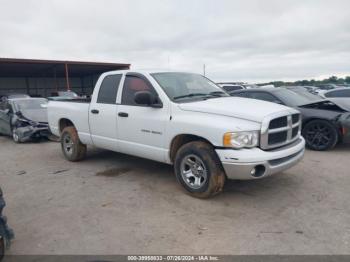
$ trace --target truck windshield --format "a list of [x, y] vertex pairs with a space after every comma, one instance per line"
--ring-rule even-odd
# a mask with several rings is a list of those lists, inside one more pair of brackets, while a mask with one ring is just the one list
[[157, 73], [151, 74], [172, 101], [179, 102], [188, 102], [196, 100], [200, 100], [225, 96], [229, 96], [215, 84], [208, 79], [203, 76], [198, 74], [184, 73], [178, 73], [169, 72], [165, 73]]

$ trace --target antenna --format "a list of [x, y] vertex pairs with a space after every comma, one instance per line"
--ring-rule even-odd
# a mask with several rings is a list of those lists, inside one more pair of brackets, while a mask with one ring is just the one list
[[206, 66], [207, 65], [203, 64], [203, 75], [206, 76]]

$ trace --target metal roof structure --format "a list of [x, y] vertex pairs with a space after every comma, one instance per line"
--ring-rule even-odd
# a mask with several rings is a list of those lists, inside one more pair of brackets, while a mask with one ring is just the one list
[[26, 59], [4, 58], [0, 58], [0, 77], [41, 77], [45, 76], [68, 77], [68, 75], [72, 77], [80, 77], [86, 75], [100, 74], [107, 71], [119, 70], [126, 69], [130, 69], [130, 64], [120, 63], [89, 62], [73, 61], [48, 60]]

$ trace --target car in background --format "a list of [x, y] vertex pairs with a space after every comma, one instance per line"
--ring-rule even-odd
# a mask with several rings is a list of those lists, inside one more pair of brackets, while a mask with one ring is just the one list
[[12, 229], [7, 225], [7, 220], [6, 216], [3, 215], [3, 210], [6, 205], [3, 195], [2, 189], [0, 187], [0, 261], [2, 260], [5, 254], [5, 250], [9, 248], [11, 241], [14, 237], [14, 233]]
[[47, 138], [52, 134], [49, 130], [47, 116], [47, 104], [48, 100], [44, 98], [10, 98], [12, 99], [7, 99], [0, 102], [0, 134], [11, 136], [16, 143], [26, 142], [30, 140], [37, 140], [43, 137]]
[[317, 90], [320, 88], [313, 86], [297, 86], [300, 87], [306, 90], [310, 93], [313, 94], [317, 94]]
[[328, 90], [330, 91], [321, 92], [320, 95], [321, 96], [325, 98], [332, 98], [337, 97], [350, 98], [350, 88], [336, 88], [338, 89]]
[[281, 88], [285, 88], [303, 96], [307, 97], [311, 101], [317, 101], [321, 99], [322, 99], [322, 97], [316, 94], [311, 93], [303, 86], [281, 86]]
[[[258, 89], [250, 89], [235, 91], [229, 94], [233, 96], [249, 98], [267, 101], [284, 105], [297, 109], [302, 113], [302, 128], [301, 132], [305, 139], [307, 147], [311, 149], [320, 151], [332, 149], [338, 142], [350, 142], [350, 130], [346, 126], [350, 115], [349, 110], [334, 103], [334, 102], [320, 98], [314, 97], [313, 98], [302, 95], [287, 89], [288, 88], [260, 88]], [[287, 122], [292, 123], [291, 119], [281, 119], [280, 122]], [[276, 131], [276, 138], [281, 134]]]
[[[324, 99], [324, 98], [318, 95], [315, 95], [308, 92], [303, 89], [302, 87], [298, 86], [287, 86], [289, 87], [285, 87], [285, 88], [301, 95], [308, 98], [311, 101], [319, 101], [320, 99]], [[333, 97], [335, 98], [327, 98], [327, 99], [343, 109], [347, 111], [350, 111], [350, 99], [346, 98], [339, 98]]]
[[232, 91], [245, 89], [247, 88], [243, 85], [231, 84], [216, 84], [220, 87], [225, 91], [228, 92], [232, 92]]
[[259, 88], [259, 86], [255, 84], [244, 84], [241, 86], [243, 86], [247, 89], [254, 88]]
[[315, 86], [319, 88], [317, 89], [326, 90], [330, 90], [338, 88], [338, 86], [334, 84], [320, 84]]
[[23, 98], [30, 98], [30, 96], [26, 94], [18, 94], [14, 93], [12, 94], [8, 94], [0, 95], [0, 101], [3, 101], [8, 99]]
[[63, 100], [68, 100], [81, 99], [81, 97], [76, 93], [70, 90], [66, 91], [61, 91], [53, 92], [51, 96], [47, 98], [50, 100], [56, 101]]
[[334, 84], [319, 84], [321, 85], [316, 85], [317, 89], [314, 91], [318, 94], [320, 94], [324, 92], [338, 88], [340, 87]]

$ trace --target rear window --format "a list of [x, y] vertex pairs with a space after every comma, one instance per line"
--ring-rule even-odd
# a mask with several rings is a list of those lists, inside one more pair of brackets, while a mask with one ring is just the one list
[[97, 103], [108, 104], [115, 104], [116, 102], [116, 98], [118, 89], [122, 75], [118, 74], [119, 75], [110, 75], [105, 77], [100, 87], [99, 94], [98, 93]]

